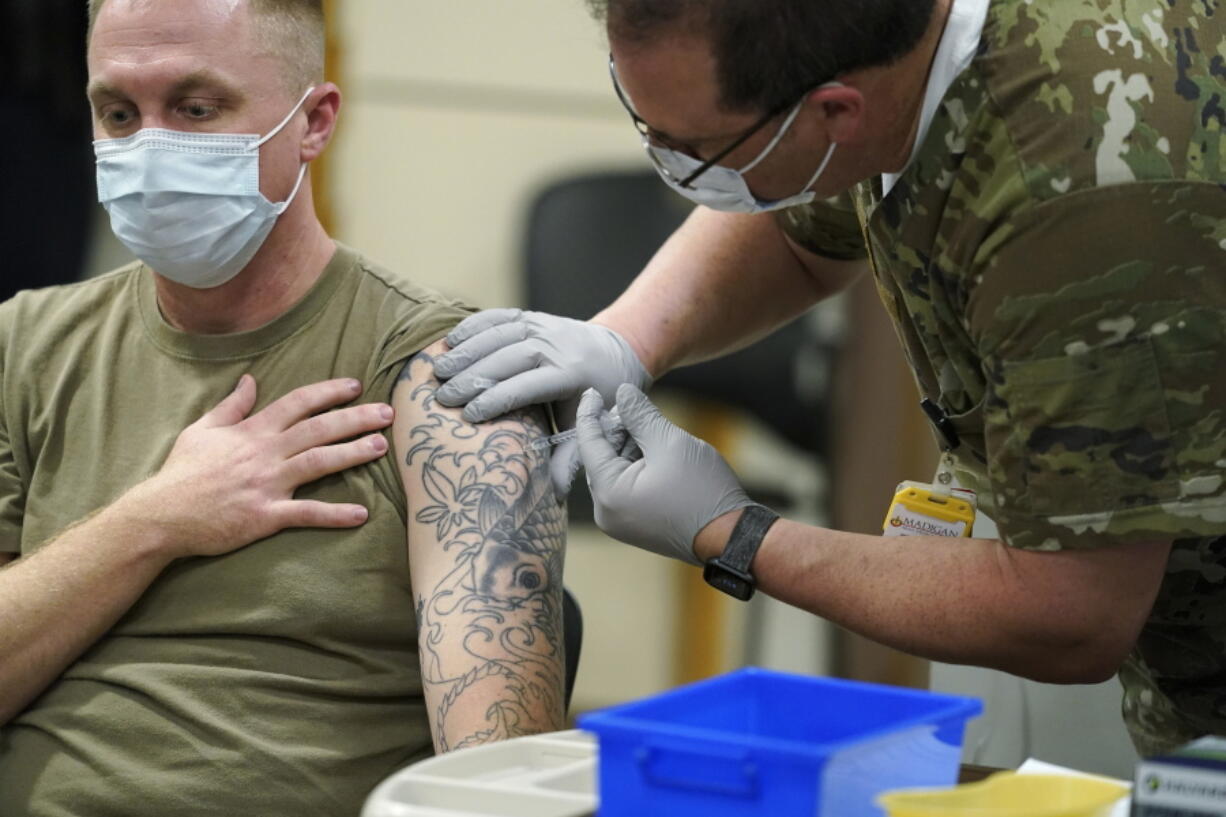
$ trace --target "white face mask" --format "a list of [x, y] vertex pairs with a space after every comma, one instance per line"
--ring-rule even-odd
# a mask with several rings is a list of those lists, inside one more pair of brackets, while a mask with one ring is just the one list
[[162, 129], [143, 129], [125, 138], [94, 141], [99, 201], [107, 208], [115, 236], [136, 256], [162, 276], [191, 288], [206, 289], [223, 285], [243, 270], [265, 241], [279, 215], [286, 210], [295, 197], [308, 166], [302, 163], [296, 184], [287, 200], [275, 205], [260, 193], [259, 148], [287, 125], [311, 93], [311, 87], [284, 120], [266, 135], [189, 133]]
[[701, 168], [704, 162], [681, 152], [653, 143], [648, 136], [643, 136], [643, 144], [659, 174], [668, 186], [691, 201], [718, 211], [753, 214], [769, 212], [812, 202], [817, 196], [811, 189], [823, 174], [835, 151], [838, 143], [832, 143], [816, 171], [797, 195], [774, 201], [761, 201], [752, 192], [743, 174], [748, 173], [771, 153], [789, 129], [801, 109], [803, 99], [791, 112], [776, 135], [758, 156], [740, 170], [714, 165], [705, 170], [686, 187], [680, 184]]
[[[660, 176], [669, 187], [693, 202], [719, 211], [741, 213], [763, 213], [809, 203], [817, 196], [811, 190], [824, 172], [838, 145], [832, 142], [824, 158], [806, 185], [794, 196], [774, 201], [763, 201], [754, 196], [743, 176], [764, 160], [778, 145], [799, 115], [808, 94], [797, 102], [775, 136], [753, 161], [739, 170], [716, 165], [702, 170], [706, 163], [685, 153], [654, 143], [620, 82], [613, 60], [610, 55], [609, 68], [615, 90], [643, 134], [642, 144]], [[840, 82], [830, 81], [819, 87], [842, 87]], [[688, 186], [681, 183], [703, 170]]]

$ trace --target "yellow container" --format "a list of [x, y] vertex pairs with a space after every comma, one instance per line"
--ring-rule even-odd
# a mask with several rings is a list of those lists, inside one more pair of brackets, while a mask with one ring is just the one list
[[1054, 775], [1022, 775], [1003, 771], [981, 782], [940, 790], [906, 790], [882, 794], [877, 801], [891, 817], [1107, 817], [1115, 803], [1128, 793], [1128, 787], [1104, 780]]

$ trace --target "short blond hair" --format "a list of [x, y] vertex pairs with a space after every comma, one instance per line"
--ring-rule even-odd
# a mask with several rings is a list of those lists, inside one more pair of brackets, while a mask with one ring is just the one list
[[[309, 86], [317, 85], [324, 80], [325, 45], [325, 21], [322, 0], [249, 0], [252, 13], [261, 23], [259, 35], [267, 46], [281, 57], [285, 66], [285, 78], [291, 94], [301, 93]], [[90, 39], [99, 13], [107, 0], [87, 0]], [[143, 0], [150, 4], [158, 0]]]

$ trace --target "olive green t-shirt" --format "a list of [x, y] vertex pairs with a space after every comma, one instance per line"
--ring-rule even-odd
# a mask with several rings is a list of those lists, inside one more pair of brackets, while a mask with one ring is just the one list
[[991, 0], [976, 57], [945, 94], [915, 159], [886, 196], [877, 179], [860, 185], [839, 204], [816, 204], [779, 215], [784, 231], [813, 252], [841, 259], [871, 254], [877, 283], [924, 395], [939, 405], [958, 429], [960, 477], [974, 485], [1009, 546], [1037, 550], [1102, 547], [1128, 542], [1175, 541], [1161, 590], [1122, 676], [1126, 721], [1140, 750], [1159, 752], [1201, 734], [1226, 732], [1226, 9], [1194, 0]]
[[[0, 817], [237, 817], [351, 817], [382, 777], [432, 751], [420, 680], [406, 546], [406, 499], [392, 456], [301, 488], [298, 497], [365, 505], [371, 517], [354, 530], [290, 529], [222, 557], [181, 560], [165, 571], [121, 620], [20, 715], [0, 729]], [[362, 402], [387, 401], [404, 359], [443, 335], [467, 313], [463, 308], [340, 247], [315, 287], [289, 312], [255, 331], [221, 336], [188, 335], [169, 326], [160, 315], [150, 271], [138, 264], [85, 283], [19, 294], [0, 308], [0, 551], [28, 555], [68, 526], [107, 504], [160, 467], [180, 431], [221, 400], [247, 371], [258, 380], [259, 408], [299, 386], [342, 376], [363, 382]]]

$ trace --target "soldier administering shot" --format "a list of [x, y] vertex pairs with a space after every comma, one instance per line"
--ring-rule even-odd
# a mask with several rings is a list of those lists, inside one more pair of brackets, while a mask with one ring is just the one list
[[[504, 310], [474, 315], [449, 335], [454, 351], [438, 360], [441, 401], [462, 405], [474, 422], [544, 399], [577, 418], [578, 446], [602, 529], [625, 542], [704, 567], [711, 583], [743, 598], [757, 588], [883, 643], [930, 659], [989, 667], [1048, 682], [1085, 683], [1121, 676], [1125, 719], [1139, 751], [1148, 755], [1226, 728], [1226, 171], [1226, 15], [1213, 4], [1189, 0], [590, 0], [609, 30], [611, 81], [664, 183], [701, 205], [617, 301], [588, 322]], [[859, 276], [871, 273], [898, 332], [945, 449], [940, 474], [898, 501], [962, 503], [968, 513], [910, 527], [931, 532], [910, 538], [853, 534], [785, 521], [747, 499], [734, 473], [711, 447], [666, 422], [641, 391], [669, 369], [727, 354], [782, 325]], [[999, 540], [938, 534], [969, 533], [970, 496], [944, 493], [955, 476], [1000, 528]], [[642, 457], [625, 456], [600, 419], [615, 404]], [[560, 487], [575, 473], [576, 450], [560, 445], [551, 467]]]

